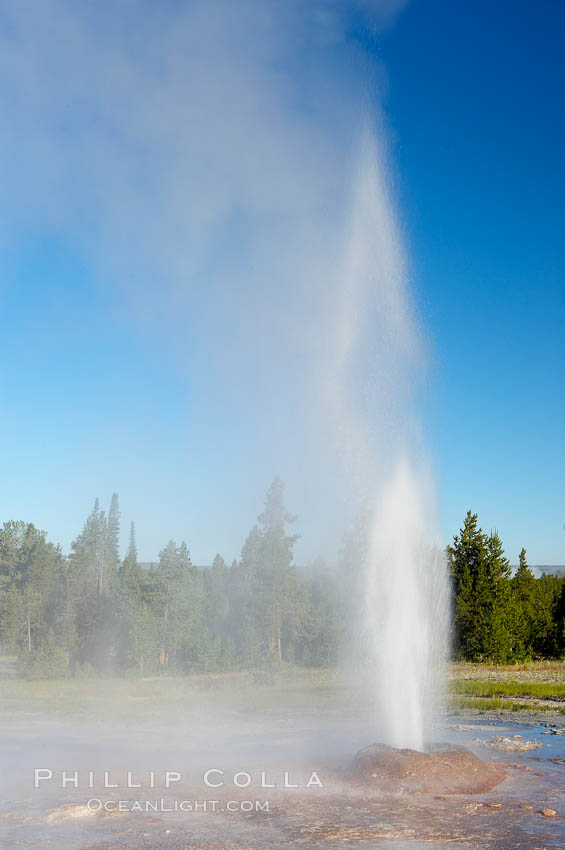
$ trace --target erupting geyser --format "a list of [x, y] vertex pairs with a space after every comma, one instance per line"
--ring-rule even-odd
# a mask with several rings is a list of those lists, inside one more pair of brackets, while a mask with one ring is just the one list
[[429, 735], [430, 722], [440, 710], [449, 613], [449, 595], [445, 561], [436, 535], [435, 498], [423, 451], [414, 394], [426, 351], [408, 287], [405, 255], [388, 195], [388, 179], [377, 146], [380, 138], [366, 134], [351, 212], [333, 366], [333, 394], [349, 475], [356, 478], [369, 508], [361, 534], [360, 549], [362, 565], [359, 603], [353, 615], [360, 640], [356, 640], [366, 681], [375, 701], [375, 737], [387, 745], [421, 750]]
[[377, 146], [380, 139], [367, 133], [356, 183], [336, 322], [327, 385], [348, 474], [362, 496], [364, 506], [353, 545], [352, 568], [357, 570], [359, 596], [351, 602], [354, 655], [372, 699], [375, 743], [358, 752], [352, 767], [355, 778], [378, 790], [436, 793], [476, 793], [495, 786], [505, 776], [502, 768], [485, 763], [463, 747], [426, 743], [434, 739], [433, 727], [441, 717], [449, 627], [450, 596], [446, 561], [437, 531], [434, 490], [413, 397], [425, 350], [409, 291], [405, 257], [388, 194], [388, 180]]
[[433, 720], [440, 711], [448, 625], [449, 598], [444, 556], [439, 547], [431, 544], [426, 523], [430, 498], [424, 478], [419, 478], [406, 458], [402, 458], [395, 468], [392, 479], [384, 488], [376, 508], [370, 534], [366, 568], [365, 618], [366, 662], [374, 678], [374, 694], [377, 725], [380, 740], [392, 746], [422, 750]]
[[493, 787], [505, 776], [502, 767], [485, 763], [463, 747], [425, 743], [433, 739], [433, 726], [442, 714], [450, 603], [447, 566], [436, 529], [435, 495], [420, 438], [412, 392], [425, 349], [411, 303], [404, 254], [389, 200], [384, 169], [375, 147], [377, 140], [367, 135], [356, 186], [336, 339], [336, 352], [330, 384], [349, 473], [356, 479], [369, 507], [359, 530], [356, 559], [361, 563], [359, 599], [352, 612], [361, 669], [374, 705], [374, 732], [377, 742], [358, 752], [352, 769], [356, 779], [378, 790], [432, 793], [477, 793]]

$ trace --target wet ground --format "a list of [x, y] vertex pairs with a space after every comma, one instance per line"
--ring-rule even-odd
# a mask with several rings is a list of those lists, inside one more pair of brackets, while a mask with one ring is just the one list
[[[368, 788], [350, 776], [351, 757], [375, 738], [367, 712], [353, 709], [346, 713], [330, 706], [301, 708], [266, 706], [243, 710], [225, 705], [181, 712], [174, 716], [113, 721], [112, 716], [80, 719], [46, 715], [39, 710], [4, 717], [1, 736], [2, 774], [0, 781], [0, 846], [8, 850], [19, 848], [70, 850], [115, 850], [130, 848], [201, 850], [304, 847], [325, 850], [336, 847], [434, 848], [458, 843], [470, 848], [549, 848], [565, 846], [565, 736], [558, 725], [564, 717], [523, 724], [485, 715], [448, 717], [435, 731], [435, 739], [465, 745], [483, 759], [504, 764], [506, 779], [485, 794], [459, 795], [389, 793]], [[39, 788], [34, 788], [34, 769], [44, 770], [40, 777]]]

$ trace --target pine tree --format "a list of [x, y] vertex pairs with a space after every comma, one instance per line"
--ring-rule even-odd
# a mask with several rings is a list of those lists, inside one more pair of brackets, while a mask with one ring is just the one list
[[541, 577], [536, 580], [536, 602], [535, 637], [533, 642], [534, 654], [544, 657], [553, 657], [559, 654], [560, 650], [559, 621], [559, 603], [564, 579], [553, 575], [543, 573]]
[[337, 640], [341, 648], [340, 660], [353, 667], [362, 670], [366, 665], [367, 646], [370, 644], [368, 632], [368, 621], [365, 615], [366, 601], [366, 573], [370, 535], [371, 516], [369, 506], [366, 502], [361, 508], [351, 527], [344, 533], [338, 556], [338, 580], [340, 587], [348, 588], [344, 596]]
[[111, 499], [106, 528], [106, 539], [105, 543], [107, 568], [112, 577], [115, 578], [120, 562], [120, 511], [119, 507], [118, 494], [113, 492]]
[[555, 641], [556, 647], [556, 653], [563, 657], [565, 654], [565, 578], [561, 578], [561, 587], [556, 599], [554, 610], [555, 632], [556, 636]]
[[257, 605], [256, 598], [258, 590], [257, 574], [261, 544], [261, 532], [256, 524], [251, 530], [243, 546], [240, 563], [233, 561], [229, 576], [230, 618], [230, 630], [234, 640], [235, 649], [240, 666], [244, 669], [251, 669], [258, 665], [262, 643], [261, 631], [257, 619]]
[[123, 561], [120, 571], [120, 582], [122, 587], [126, 589], [128, 593], [134, 597], [139, 601], [141, 599], [143, 578], [143, 569], [138, 562], [138, 555], [135, 534], [135, 526], [132, 520], [130, 527], [130, 540], [127, 554]]
[[128, 550], [119, 571], [119, 589], [115, 606], [115, 612], [119, 622], [118, 629], [118, 647], [119, 665], [123, 670], [135, 671], [142, 674], [147, 670], [155, 668], [157, 653], [157, 639], [155, 618], [144, 598], [144, 572], [139, 562], [135, 534], [135, 526], [132, 520], [130, 527], [130, 538]]
[[[85, 523], [82, 532], [71, 546], [69, 588], [75, 613], [74, 619], [77, 631], [77, 653], [81, 663], [93, 663], [99, 670], [112, 670], [115, 664], [119, 628], [115, 608], [116, 599], [114, 594], [117, 574], [113, 559], [115, 554], [108, 536], [108, 525], [104, 511], [100, 510], [99, 498], [95, 499], [93, 508]], [[119, 517], [117, 498], [113, 500], [114, 524]]]
[[344, 602], [334, 575], [320, 558], [311, 565], [309, 572], [312, 576], [308, 581], [305, 589], [307, 593], [307, 605], [305, 609], [304, 634], [302, 649], [300, 656], [302, 662], [305, 666], [330, 667], [338, 663], [338, 650], [343, 640], [344, 616]]
[[223, 666], [222, 652], [222, 647], [229, 633], [230, 608], [229, 585], [229, 572], [224, 560], [218, 553], [210, 569], [203, 572], [204, 591], [203, 622], [203, 636], [207, 634], [209, 638], [218, 639], [218, 649], [213, 659], [209, 651], [208, 670]]
[[511, 590], [509, 562], [505, 556], [500, 538], [496, 530], [488, 537], [478, 526], [478, 516], [468, 510], [463, 527], [447, 550], [453, 582], [455, 647], [461, 657], [473, 660], [509, 661], [519, 656], [520, 646], [516, 636], [517, 628], [517, 610]]
[[267, 492], [264, 509], [258, 518], [260, 524], [261, 540], [258, 556], [259, 564], [258, 578], [259, 584], [259, 608], [268, 651], [273, 656], [280, 662], [283, 658], [283, 648], [282, 644], [283, 632], [287, 632], [287, 649], [291, 642], [295, 627], [296, 578], [293, 566], [293, 548], [299, 536], [286, 534], [286, 525], [294, 522], [296, 517], [287, 512], [284, 503], [284, 485], [281, 479], [276, 476]]
[[81, 533], [71, 545], [72, 550], [71, 559], [77, 570], [81, 572], [85, 581], [89, 586], [88, 591], [89, 603], [93, 593], [97, 598], [105, 592], [106, 571], [107, 563], [106, 540], [106, 520], [104, 512], [100, 510], [99, 498], [96, 498], [91, 512], [87, 518]]
[[519, 555], [519, 566], [512, 580], [512, 587], [518, 610], [517, 639], [520, 644], [522, 655], [528, 658], [532, 656], [535, 637], [536, 619], [536, 580], [527, 563], [526, 550], [522, 548]]
[[199, 571], [192, 565], [189, 552], [185, 542], [181, 542], [179, 547], [172, 539], [159, 554], [159, 564], [154, 574], [156, 581], [152, 604], [158, 618], [160, 642], [159, 663], [162, 668], [171, 667], [178, 669], [194, 669], [198, 659], [198, 645], [202, 622], [202, 578]]
[[0, 631], [1, 640], [18, 652], [26, 673], [37, 674], [35, 660], [57, 620], [57, 609], [62, 604], [56, 593], [57, 576], [61, 559], [60, 549], [47, 541], [45, 532], [38, 530], [32, 523], [12, 522], [4, 523], [0, 533]]
[[135, 525], [133, 519], [130, 525], [130, 538], [128, 550], [127, 555], [131, 560], [137, 563], [138, 556], [137, 543], [136, 545]]
[[486, 570], [487, 544], [486, 537], [478, 525], [478, 516], [469, 510], [459, 534], [455, 536], [453, 546], [448, 546], [447, 550], [452, 576], [454, 606], [454, 638], [455, 650], [461, 657], [470, 659], [478, 657], [482, 653], [479, 632], [482, 625], [481, 611], [477, 603], [476, 587], [486, 583]]
[[519, 616], [510, 581], [511, 571], [508, 559], [505, 557], [503, 547], [498, 533], [495, 529], [491, 534], [488, 540], [488, 575], [489, 583], [487, 593], [482, 602], [489, 607], [490, 621], [487, 626], [484, 642], [484, 652], [486, 657], [498, 661], [504, 662], [514, 660], [520, 656], [521, 648], [517, 636]]

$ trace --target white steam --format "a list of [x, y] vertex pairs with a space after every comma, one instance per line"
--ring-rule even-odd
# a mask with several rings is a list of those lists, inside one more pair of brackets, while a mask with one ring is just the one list
[[375, 141], [367, 134], [362, 149], [347, 237], [341, 299], [337, 299], [335, 360], [328, 372], [335, 422], [344, 444], [342, 452], [349, 474], [353, 475], [370, 508], [359, 551], [362, 559], [358, 632], [364, 672], [375, 703], [375, 722], [379, 740], [397, 747], [423, 748], [440, 705], [449, 615], [449, 596], [445, 561], [438, 543], [435, 496], [432, 480], [426, 469], [426, 458], [414, 421], [412, 393], [424, 351], [421, 334], [413, 315], [403, 247], [388, 195], [384, 170]]
[[[184, 379], [187, 399], [186, 454], [177, 458], [177, 477], [193, 483], [185, 504], [168, 503], [167, 527], [152, 518], [159, 514], [158, 457], [138, 451], [134, 462], [145, 491], [141, 500], [119, 458], [105, 474], [138, 521], [140, 551], [156, 554], [167, 537], [189, 537], [197, 561], [208, 562], [219, 549], [228, 559], [237, 555], [270, 477], [277, 471], [286, 479], [289, 507], [301, 517], [300, 561], [322, 552], [332, 560], [338, 548], [343, 512], [355, 497], [355, 489], [336, 479], [335, 434], [328, 409], [328, 372], [343, 368], [349, 330], [340, 331], [341, 309], [353, 320], [358, 296], [343, 289], [351, 170], [367, 105], [375, 109], [383, 87], [383, 70], [349, 39], [352, 13], [364, 14], [367, 30], [379, 31], [392, 23], [404, 0], [347, 3], [336, 0], [192, 0], [188, 2], [75, 3], [68, 0], [11, 0], [3, 5], [0, 22], [0, 107], [6, 118], [0, 138], [3, 220], [9, 223], [0, 237], [2, 258], [33, 250], [36, 240], [52, 239], [79, 258], [117, 327], [137, 328], [144, 345]], [[348, 394], [358, 398], [373, 380], [365, 369], [361, 377], [349, 370]], [[225, 445], [229, 475], [217, 475], [217, 445]], [[102, 432], [95, 463], [99, 469], [108, 464]], [[216, 478], [205, 495], [198, 484], [205, 472]], [[218, 515], [218, 495], [229, 510], [230, 523]], [[56, 515], [48, 525], [51, 535], [59, 540]], [[92, 421], [100, 415], [93, 400]], [[74, 509], [61, 504], [59, 515]], [[58, 334], [59, 317], [50, 326]], [[339, 505], [330, 494], [341, 492]]]

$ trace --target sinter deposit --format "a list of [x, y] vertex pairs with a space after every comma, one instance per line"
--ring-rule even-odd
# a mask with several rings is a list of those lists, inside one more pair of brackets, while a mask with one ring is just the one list
[[501, 765], [485, 763], [469, 750], [463, 747], [440, 743], [429, 745], [424, 752], [408, 749], [395, 749], [382, 744], [374, 744], [360, 751], [355, 757], [354, 770], [356, 776], [379, 790], [395, 792], [403, 791], [437, 794], [479, 793], [489, 790], [501, 781], [505, 774]]

